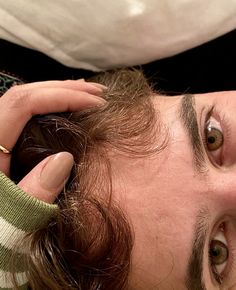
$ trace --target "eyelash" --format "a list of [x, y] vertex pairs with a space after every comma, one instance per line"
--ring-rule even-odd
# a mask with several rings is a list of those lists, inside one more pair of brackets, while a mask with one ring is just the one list
[[219, 111], [214, 108], [213, 109], [212, 115], [214, 115], [219, 118], [221, 125], [222, 123], [222, 129], [224, 136], [224, 140], [228, 140], [230, 138], [231, 126], [231, 125], [226, 115], [226, 113], [219, 112]]
[[220, 285], [223, 283], [223, 279], [222, 275], [218, 273], [215, 266], [211, 263], [211, 269], [214, 277], [217, 283]]

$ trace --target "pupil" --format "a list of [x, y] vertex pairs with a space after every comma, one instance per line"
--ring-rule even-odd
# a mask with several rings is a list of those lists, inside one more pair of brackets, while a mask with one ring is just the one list
[[208, 137], [208, 142], [211, 144], [215, 143], [216, 140], [215, 137], [211, 136], [212, 137]]
[[221, 249], [218, 248], [218, 247], [214, 247], [216, 248], [211, 249], [211, 256], [216, 257], [220, 255]]

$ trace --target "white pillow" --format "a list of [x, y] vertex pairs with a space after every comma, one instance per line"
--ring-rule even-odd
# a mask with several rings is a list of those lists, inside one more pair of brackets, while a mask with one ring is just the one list
[[0, 38], [40, 51], [62, 63], [68, 66], [87, 69], [97, 71], [117, 67], [141, 64], [173, 55], [206, 42], [228, 32], [236, 27], [236, 0], [109, 0], [16, 0], [0, 0]]

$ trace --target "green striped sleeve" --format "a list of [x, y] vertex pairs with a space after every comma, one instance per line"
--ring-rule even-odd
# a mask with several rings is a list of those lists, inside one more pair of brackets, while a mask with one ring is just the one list
[[30, 196], [22, 190], [8, 178], [4, 174], [0, 172], [0, 290], [6, 289], [8, 290], [13, 288], [11, 277], [12, 277], [10, 261], [13, 253], [16, 258], [14, 268], [16, 271], [15, 276], [20, 290], [27, 290], [27, 280], [26, 276], [27, 268], [22, 262], [24, 259], [24, 255], [27, 255], [27, 249], [20, 244], [20, 241], [24, 238], [25, 234], [44, 226], [57, 210], [57, 206], [55, 205], [48, 204]]
[[[28, 287], [26, 283], [25, 285], [19, 286], [17, 290], [28, 290]], [[0, 288], [2, 290], [12, 290], [12, 286], [11, 288]]]

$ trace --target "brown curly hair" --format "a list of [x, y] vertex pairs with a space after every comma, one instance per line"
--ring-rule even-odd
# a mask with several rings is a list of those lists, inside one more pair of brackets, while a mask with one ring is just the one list
[[128, 289], [128, 279], [131, 266], [131, 256], [134, 238], [131, 224], [116, 200], [112, 196], [112, 167], [110, 162], [109, 151], [118, 154], [124, 154], [130, 158], [142, 158], [157, 151], [151, 146], [157, 133], [157, 115], [154, 109], [152, 100], [153, 90], [141, 72], [136, 70], [121, 70], [102, 74], [93, 80], [106, 85], [108, 89], [104, 96], [108, 103], [102, 106], [74, 113], [54, 114], [34, 117], [26, 126], [13, 151], [11, 173], [16, 183], [39, 162], [47, 156], [63, 151], [67, 151], [73, 154], [75, 162], [70, 179], [57, 201], [59, 208], [57, 215], [53, 218], [45, 228], [36, 231], [30, 235], [31, 245], [27, 256], [28, 274], [31, 290], [65, 290], [69, 289], [92, 290], [117, 290]]

